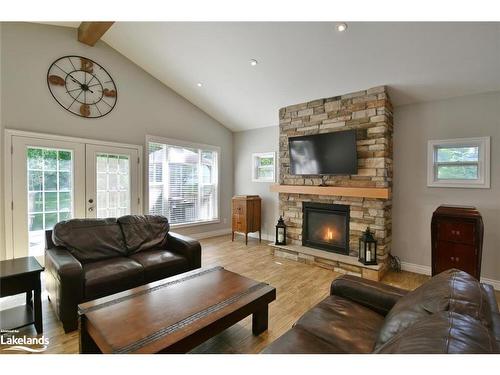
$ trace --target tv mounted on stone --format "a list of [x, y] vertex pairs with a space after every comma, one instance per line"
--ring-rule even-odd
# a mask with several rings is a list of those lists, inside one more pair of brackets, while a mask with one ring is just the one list
[[356, 130], [348, 130], [329, 133], [294, 137], [289, 137], [290, 173], [294, 175], [357, 175]]

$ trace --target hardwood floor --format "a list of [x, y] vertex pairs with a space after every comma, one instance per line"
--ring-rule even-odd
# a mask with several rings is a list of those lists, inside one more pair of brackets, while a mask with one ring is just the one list
[[[277, 300], [270, 305], [269, 316], [269, 330], [257, 337], [252, 335], [250, 316], [194, 349], [191, 353], [257, 353], [288, 330], [300, 316], [328, 295], [331, 281], [340, 275], [328, 270], [272, 256], [265, 240], [260, 245], [256, 239], [250, 238], [247, 247], [240, 236], [232, 243], [229, 235], [202, 240], [202, 267], [211, 267], [219, 265], [253, 279], [269, 283], [277, 289]], [[78, 331], [65, 334], [45, 295], [43, 299], [43, 316], [45, 336], [49, 338], [50, 342], [48, 349], [45, 353], [78, 353]], [[382, 282], [407, 289], [414, 289], [423, 283], [429, 277], [404, 271], [400, 273], [389, 272]], [[30, 326], [20, 330], [21, 335], [36, 336], [36, 331]], [[498, 291], [496, 299], [500, 299]]]

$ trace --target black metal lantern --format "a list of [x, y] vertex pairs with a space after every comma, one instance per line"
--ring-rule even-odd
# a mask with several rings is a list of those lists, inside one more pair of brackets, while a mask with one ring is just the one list
[[366, 265], [377, 265], [377, 242], [373, 236], [372, 232], [370, 232], [370, 228], [368, 227], [359, 240], [359, 261]]
[[275, 244], [278, 245], [286, 245], [286, 225], [281, 215], [276, 226], [276, 240]]

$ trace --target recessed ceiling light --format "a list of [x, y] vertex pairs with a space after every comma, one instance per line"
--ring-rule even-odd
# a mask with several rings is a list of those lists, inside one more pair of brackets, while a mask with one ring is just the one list
[[250, 61], [250, 65], [252, 66], [256, 66], [258, 63], [258, 61], [254, 59], [251, 59]]
[[336, 27], [337, 31], [342, 32], [346, 31], [347, 29], [347, 24], [343, 23], [340, 23], [336, 25]]
[[200, 82], [198, 82], [197, 85], [198, 87], [202, 87], [204, 85]]

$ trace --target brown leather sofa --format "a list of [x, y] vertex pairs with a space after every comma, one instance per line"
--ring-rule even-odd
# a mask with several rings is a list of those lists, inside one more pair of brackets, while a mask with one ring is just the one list
[[396, 353], [409, 354], [413, 353], [432, 354], [459, 353], [499, 353], [500, 343], [500, 316], [498, 306], [493, 289], [490, 285], [482, 284], [465, 272], [453, 269], [435, 276], [414, 291], [409, 292], [383, 284], [351, 276], [342, 276], [332, 282], [330, 295], [300, 318], [291, 329], [265, 349], [263, 353], [295, 354], [332, 353]]
[[199, 242], [187, 237], [170, 232], [168, 220], [164, 217], [151, 215], [139, 216], [129, 215], [118, 218], [100, 219], [75, 219], [61, 222], [55, 225], [54, 229], [46, 232], [45, 269], [45, 284], [52, 304], [56, 313], [62, 322], [66, 333], [78, 328], [77, 304], [125, 290], [201, 267], [201, 248]]

